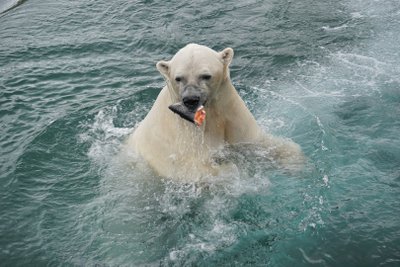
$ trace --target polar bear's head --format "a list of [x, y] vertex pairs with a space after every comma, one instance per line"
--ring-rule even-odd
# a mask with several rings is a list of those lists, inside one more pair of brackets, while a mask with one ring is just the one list
[[217, 52], [205, 46], [194, 44], [189, 44], [177, 52], [173, 58], [169, 61], [159, 61], [156, 66], [162, 75], [166, 78], [170, 88], [173, 91], [177, 101], [182, 101], [187, 108], [194, 110], [201, 105], [205, 105], [215, 98], [222, 83], [229, 79], [229, 65], [233, 56], [233, 49], [227, 48], [220, 52]]

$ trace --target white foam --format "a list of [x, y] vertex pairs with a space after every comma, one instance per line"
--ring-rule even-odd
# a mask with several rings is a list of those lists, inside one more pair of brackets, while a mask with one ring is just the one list
[[327, 186], [329, 185], [329, 179], [328, 175], [324, 175], [322, 179], [323, 179], [324, 185]]
[[79, 136], [81, 142], [85, 142], [90, 144], [88, 155], [91, 159], [102, 164], [107, 164], [107, 162], [111, 157], [117, 153], [121, 143], [124, 138], [130, 134], [134, 130], [131, 128], [123, 128], [115, 127], [113, 120], [113, 115], [116, 111], [115, 110], [107, 113], [107, 110], [100, 110], [97, 115], [96, 115], [92, 124], [88, 124], [84, 126], [88, 129]]
[[353, 12], [350, 14], [353, 19], [359, 19], [365, 17], [364, 15], [359, 12]]
[[324, 259], [314, 259], [307, 255], [303, 249], [301, 248], [299, 248], [299, 250], [302, 254], [302, 255], [306, 262], [310, 263], [308, 264], [317, 265], [315, 264], [321, 265], [325, 265], [326, 263]]
[[333, 27], [327, 26], [323, 26], [322, 29], [326, 31], [339, 31], [348, 27], [348, 25], [346, 24], [344, 24], [339, 26]]

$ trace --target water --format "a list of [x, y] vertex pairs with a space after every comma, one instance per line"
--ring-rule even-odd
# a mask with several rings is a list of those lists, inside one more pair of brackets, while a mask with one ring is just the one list
[[[0, 6], [0, 176], [0, 266], [7, 266], [127, 266], [400, 266], [400, 261], [400, 73], [400, 4], [396, 1], [288, 1], [198, 1], [194, 3], [175, 1], [31, 1], [1, 1]], [[236, 50], [231, 72], [234, 84], [262, 127], [275, 134], [290, 137], [302, 146], [310, 162], [310, 167], [301, 174], [293, 175], [265, 167], [258, 158], [239, 154], [232, 155], [241, 171], [205, 190], [190, 184], [178, 184], [159, 178], [135, 165], [135, 159], [121, 157], [119, 153], [125, 139], [150, 108], [164, 81], [154, 66], [158, 60], [168, 59], [180, 48], [190, 42], [201, 43], [219, 50], [229, 46]]]

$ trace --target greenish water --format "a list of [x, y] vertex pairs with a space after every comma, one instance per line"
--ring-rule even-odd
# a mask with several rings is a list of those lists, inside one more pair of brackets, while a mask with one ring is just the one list
[[[0, 7], [0, 266], [339, 266], [400, 266], [400, 2], [392, 0], [305, 1], [192, 1], [47, 1], [2, 1]], [[275, 134], [290, 137], [302, 146], [310, 161], [311, 168], [296, 177], [265, 167], [259, 159], [237, 154], [235, 159], [242, 172], [202, 192], [190, 184], [175, 184], [142, 172], [117, 156], [124, 140], [148, 111], [164, 82], [154, 66], [158, 60], [168, 59], [180, 48], [190, 42], [205, 44], [217, 50], [230, 46], [236, 51], [230, 74], [234, 84], [262, 127]]]

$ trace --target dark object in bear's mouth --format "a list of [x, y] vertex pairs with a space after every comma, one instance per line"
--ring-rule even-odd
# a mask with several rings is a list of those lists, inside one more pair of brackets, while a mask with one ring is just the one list
[[176, 103], [169, 106], [169, 109], [184, 119], [185, 119], [197, 125], [197, 126], [201, 126], [203, 123], [205, 119], [206, 113], [203, 106], [198, 107], [196, 111], [192, 111], [185, 106], [181, 101], [180, 103]]

